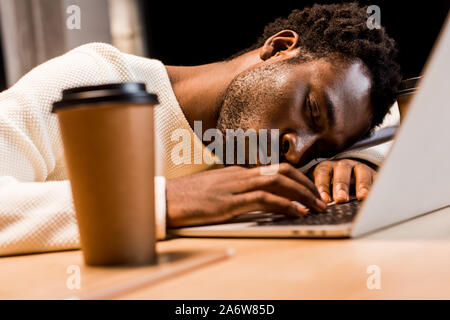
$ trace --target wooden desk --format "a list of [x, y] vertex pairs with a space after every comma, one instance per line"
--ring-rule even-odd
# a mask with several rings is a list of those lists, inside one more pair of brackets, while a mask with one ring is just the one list
[[[450, 207], [384, 230], [356, 239], [339, 240], [215, 239], [178, 239], [158, 243], [158, 251], [163, 254], [187, 253], [205, 249], [234, 248], [236, 252], [234, 257], [117, 297], [125, 299], [450, 299]], [[105, 285], [112, 281], [118, 281], [138, 276], [146, 270], [141, 268], [128, 270], [96, 268], [90, 268], [83, 265], [80, 251], [0, 258], [0, 298], [59, 298], [63, 295], [77, 295], [77, 291], [69, 291], [65, 286], [68, 275], [66, 271], [69, 265], [80, 265], [84, 286]], [[381, 270], [381, 290], [369, 290], [366, 285], [368, 275], [365, 270], [371, 265], [378, 265]]]

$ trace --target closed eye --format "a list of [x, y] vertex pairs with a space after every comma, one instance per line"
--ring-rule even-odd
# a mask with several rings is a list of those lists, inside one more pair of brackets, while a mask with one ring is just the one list
[[306, 100], [306, 104], [309, 111], [311, 120], [314, 126], [314, 128], [315, 130], [317, 126], [320, 119], [320, 110], [317, 104], [311, 101], [310, 97], [308, 96]]
[[[317, 129], [318, 125], [318, 121], [316, 121], [316, 118], [320, 118], [320, 112], [317, 106], [317, 104], [312, 104], [309, 95], [306, 100], [306, 104], [310, 114], [310, 117], [314, 127], [313, 129]], [[313, 149], [313, 154], [314, 160], [318, 161], [317, 160], [318, 156], [318, 152], [317, 143], [314, 143], [312, 147]]]

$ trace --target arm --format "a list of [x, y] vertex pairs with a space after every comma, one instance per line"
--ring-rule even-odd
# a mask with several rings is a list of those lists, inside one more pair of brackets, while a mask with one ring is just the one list
[[[0, 93], [0, 255], [5, 255], [79, 248], [79, 238], [69, 182], [64, 169], [63, 150], [56, 116], [50, 113], [53, 102], [60, 99], [62, 90], [70, 87], [111, 82], [135, 81], [133, 71], [128, 68], [127, 61], [119, 51], [109, 45], [101, 44], [89, 44], [76, 49], [60, 57], [51, 60], [37, 67], [26, 75], [8, 90]], [[157, 222], [158, 238], [165, 237], [165, 204]], [[158, 194], [164, 196], [164, 189], [159, 191], [159, 186], [165, 187], [160, 178], [155, 189]], [[161, 203], [166, 204], [164, 199], [157, 206], [161, 209]]]

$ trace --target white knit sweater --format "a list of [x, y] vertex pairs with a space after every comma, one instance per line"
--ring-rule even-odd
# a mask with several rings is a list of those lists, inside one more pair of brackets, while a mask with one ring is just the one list
[[[156, 158], [157, 175], [170, 179], [211, 168], [206, 164], [188, 164], [174, 165], [170, 158], [171, 150], [180, 141], [172, 141], [171, 134], [175, 129], [186, 129], [191, 133], [192, 155], [193, 160], [196, 152], [201, 152], [211, 159], [216, 159], [194, 134], [176, 99], [164, 65], [158, 61], [121, 53], [109, 44], [93, 43], [75, 49], [35, 68], [9, 89], [0, 94], [0, 255], [18, 254], [79, 248], [80, 244], [70, 187], [64, 165], [63, 148], [56, 116], [50, 112], [53, 103], [61, 98], [62, 90], [70, 87], [130, 81], [146, 83], [147, 90], [158, 95], [160, 104], [155, 110]], [[158, 179], [156, 186], [156, 198], [157, 206], [156, 215], [157, 235], [159, 239], [165, 238], [165, 190], [164, 179]], [[379, 147], [353, 153], [346, 156], [366, 159], [376, 164], [380, 163], [388, 149], [388, 144]]]

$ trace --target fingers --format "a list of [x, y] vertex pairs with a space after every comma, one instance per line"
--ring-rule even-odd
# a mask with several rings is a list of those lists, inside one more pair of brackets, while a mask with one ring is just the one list
[[[269, 175], [263, 174], [263, 176], [267, 176], [279, 174], [286, 176], [300, 184], [309, 189], [316, 197], [320, 198], [320, 195], [314, 184], [308, 177], [288, 163], [282, 163], [278, 164], [265, 167], [264, 172], [272, 172], [274, 173]], [[254, 176], [257, 175], [261, 175], [261, 167], [259, 168], [254, 168], [249, 170], [249, 173]], [[275, 168], [274, 170], [270, 170], [271, 167]]]
[[[376, 171], [362, 163], [348, 159], [334, 161], [323, 161], [313, 170], [314, 182], [294, 167], [286, 163], [279, 164], [275, 174], [268, 175], [261, 172], [260, 168], [245, 169], [238, 172], [234, 169], [233, 187], [235, 196], [243, 197], [250, 194], [252, 201], [246, 200], [251, 210], [267, 210], [276, 212], [291, 215], [308, 212], [305, 208], [299, 207], [291, 201], [296, 201], [316, 211], [322, 211], [326, 208], [326, 204], [334, 199], [337, 203], [349, 202], [350, 196], [350, 186], [355, 183], [356, 196], [360, 200], [365, 199], [376, 175]], [[264, 202], [260, 206], [256, 203], [259, 199]]]
[[320, 198], [320, 196], [312, 181], [292, 166], [286, 163], [279, 165], [277, 173], [268, 175], [261, 175], [260, 171], [258, 171], [258, 168], [249, 170], [252, 175], [241, 180], [240, 186], [237, 192], [241, 193], [258, 190], [263, 190], [282, 197], [299, 202], [308, 207], [317, 211], [322, 211], [326, 209], [326, 205]]
[[334, 168], [333, 179], [333, 198], [336, 203], [341, 203], [349, 201], [349, 192], [350, 186], [353, 167], [352, 162], [343, 160], [336, 163]]
[[303, 185], [292, 179], [281, 174], [275, 174], [277, 175], [263, 176], [257, 176], [246, 180], [244, 189], [240, 192], [246, 192], [260, 190], [268, 192], [272, 194], [280, 196], [289, 200], [296, 201], [316, 211], [324, 211], [326, 208], [326, 204], [319, 198]]
[[356, 196], [358, 200], [362, 200], [365, 199], [371, 186], [373, 182], [373, 180], [374, 170], [371, 168], [363, 164], [359, 164], [354, 167], [355, 178], [356, 180], [355, 184]]
[[239, 202], [238, 211], [234, 212], [234, 216], [243, 213], [255, 211], [261, 211], [272, 212], [282, 214], [293, 217], [298, 217], [307, 214], [308, 210], [291, 201], [287, 199], [270, 193], [265, 191], [252, 191], [252, 192], [240, 194], [235, 196], [235, 201]]
[[315, 185], [314, 182], [296, 168], [295, 168], [291, 165], [287, 163], [282, 163], [279, 168], [279, 172], [284, 175], [296, 181], [302, 185], [306, 187], [312, 192], [313, 192], [316, 197], [320, 199], [320, 194]]
[[332, 176], [333, 170], [333, 166], [331, 162], [327, 161], [324, 161], [319, 164], [315, 168], [313, 173], [314, 177], [314, 181], [320, 195], [323, 200], [327, 203], [331, 202], [332, 198], [331, 199], [330, 187]]

